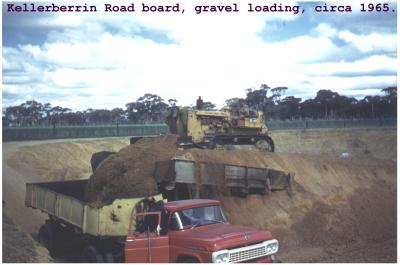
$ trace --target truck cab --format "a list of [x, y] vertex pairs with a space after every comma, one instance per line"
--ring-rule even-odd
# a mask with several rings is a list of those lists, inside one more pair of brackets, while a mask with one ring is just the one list
[[223, 212], [219, 201], [195, 199], [197, 200], [184, 200], [165, 203], [162, 208], [149, 212], [133, 214], [125, 244], [125, 262], [134, 263], [165, 263], [169, 262], [176, 263], [193, 263], [197, 262], [208, 263], [265, 262], [276, 262], [276, 256], [279, 246], [278, 241], [272, 237], [270, 232], [242, 226], [229, 224]]

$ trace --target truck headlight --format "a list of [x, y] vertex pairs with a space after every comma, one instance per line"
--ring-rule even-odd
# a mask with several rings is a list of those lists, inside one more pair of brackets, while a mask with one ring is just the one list
[[279, 247], [278, 241], [277, 240], [273, 240], [273, 241], [267, 244], [266, 246], [266, 250], [268, 254], [273, 254], [277, 252]]
[[229, 262], [229, 252], [226, 250], [222, 250], [220, 251], [214, 252], [212, 255], [212, 261], [215, 263], [225, 263]]

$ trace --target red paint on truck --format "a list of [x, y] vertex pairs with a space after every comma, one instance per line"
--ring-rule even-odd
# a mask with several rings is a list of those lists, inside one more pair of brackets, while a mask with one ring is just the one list
[[[275, 255], [278, 250], [278, 241], [272, 237], [270, 232], [242, 226], [229, 224], [224, 215], [219, 201], [213, 200], [186, 200], [169, 202], [164, 204], [164, 209], [157, 212], [148, 212], [135, 215], [131, 217], [143, 220], [145, 231], [137, 231], [137, 227], [131, 224], [126, 238], [125, 249], [125, 261], [131, 263], [141, 263], [154, 262], [158, 263], [177, 262], [204, 262], [208, 263], [217, 262], [272, 262], [276, 260]], [[153, 218], [153, 228], [146, 220]]]

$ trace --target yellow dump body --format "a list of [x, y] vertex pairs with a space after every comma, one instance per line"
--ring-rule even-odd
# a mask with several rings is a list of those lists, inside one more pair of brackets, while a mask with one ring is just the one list
[[[81, 230], [82, 233], [89, 234], [95, 236], [125, 236], [128, 230], [132, 212], [136, 204], [144, 198], [126, 198], [114, 200], [111, 204], [98, 208], [93, 207], [82, 200], [84, 188], [88, 180], [78, 180], [76, 181], [44, 182], [38, 183], [27, 183], [26, 188], [25, 205], [32, 208], [39, 209], [44, 212], [55, 218], [72, 225]], [[162, 195], [158, 195], [154, 197], [161, 201]]]

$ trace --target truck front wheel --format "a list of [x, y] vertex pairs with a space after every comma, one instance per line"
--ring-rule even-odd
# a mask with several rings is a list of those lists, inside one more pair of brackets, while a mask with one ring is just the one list
[[180, 259], [179, 262], [180, 263], [199, 263], [199, 262], [196, 258], [190, 257], [184, 257]]
[[104, 260], [102, 255], [97, 249], [95, 246], [88, 246], [83, 250], [82, 257], [82, 262], [85, 263], [104, 263]]

